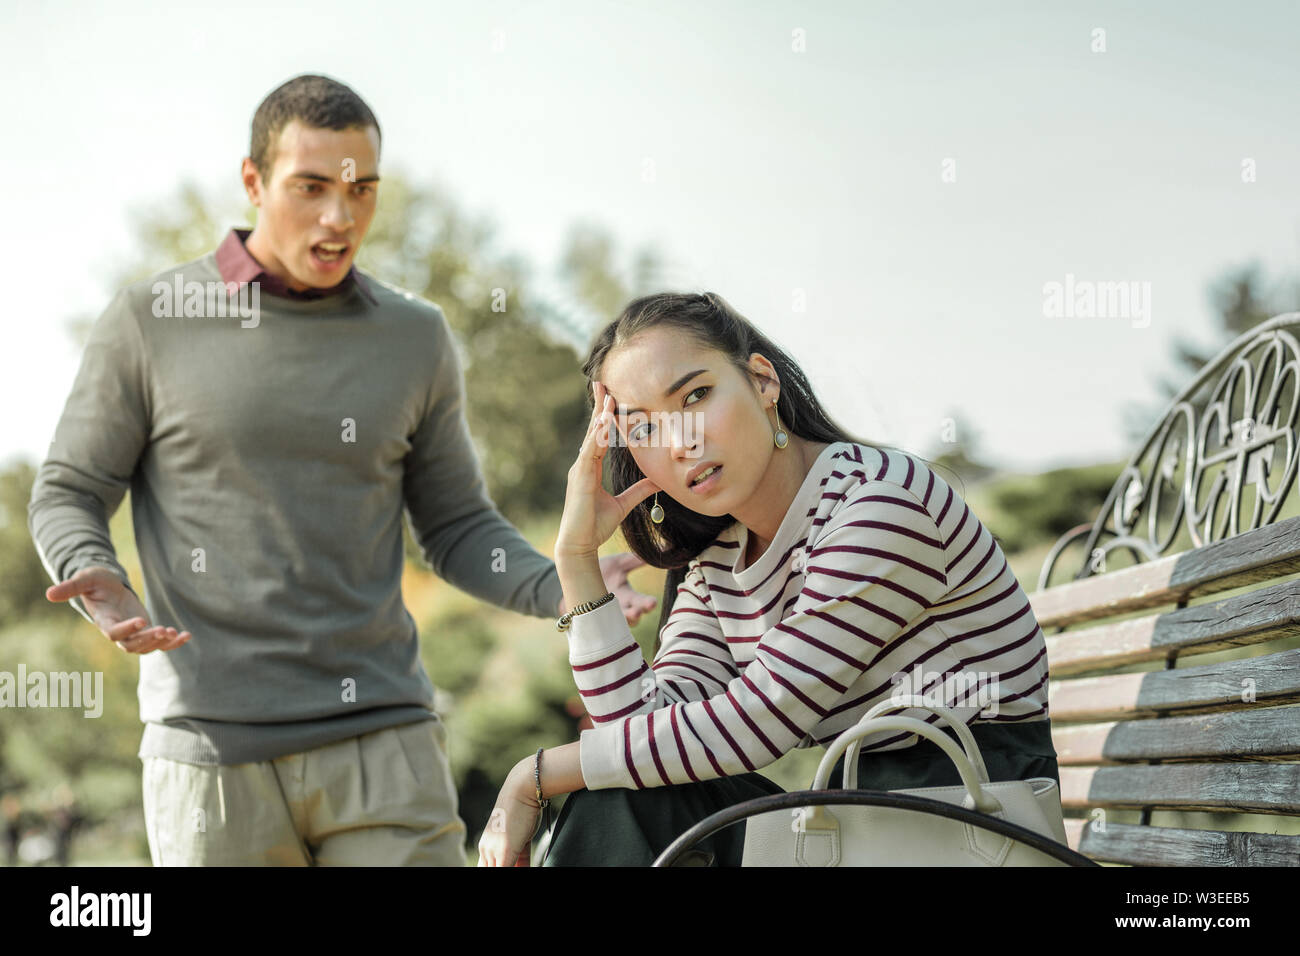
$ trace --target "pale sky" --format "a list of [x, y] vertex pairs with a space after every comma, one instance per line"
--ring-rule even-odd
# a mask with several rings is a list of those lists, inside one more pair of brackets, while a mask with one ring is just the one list
[[[665, 287], [717, 291], [795, 355], [837, 420], [863, 437], [937, 455], [944, 417], [955, 412], [976, 427], [985, 459], [1022, 471], [1126, 457], [1121, 407], [1154, 400], [1157, 376], [1168, 373], [1174, 333], [1217, 345], [1208, 289], [1230, 269], [1256, 261], [1269, 281], [1294, 280], [1300, 239], [1300, 138], [1295, 129], [1300, 17], [1296, 3], [635, 2], [188, 3], [6, 3], [0, 9], [0, 49], [7, 113], [1, 159], [11, 215], [0, 249], [15, 297], [0, 320], [5, 367], [0, 459], [42, 460], [80, 359], [66, 321], [104, 309], [115, 264], [131, 258], [131, 213], [170, 200], [184, 179], [238, 202], [251, 113], [273, 87], [301, 72], [323, 72], [351, 85], [375, 110], [383, 129], [382, 169], [447, 187], [466, 212], [493, 220], [499, 245], [549, 271], [573, 222], [587, 219], [610, 228], [626, 252], [649, 242], [668, 258]], [[1151, 292], [1145, 315], [1052, 317], [1044, 313], [1045, 284], [1131, 282]]]

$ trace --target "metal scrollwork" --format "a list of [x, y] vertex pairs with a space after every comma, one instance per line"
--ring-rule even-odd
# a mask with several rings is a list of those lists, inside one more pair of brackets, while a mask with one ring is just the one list
[[[1077, 526], [1057, 540], [1044, 563], [1037, 586], [1046, 588], [1057, 563], [1069, 547], [1083, 541], [1083, 560], [1074, 580], [1105, 572], [1107, 555], [1123, 549], [1138, 563], [1161, 557], [1185, 529], [1194, 548], [1269, 524], [1277, 518], [1297, 474], [1296, 412], [1300, 411], [1300, 313], [1286, 313], [1259, 325], [1222, 350], [1176, 398], [1116, 480], [1094, 523]], [[1243, 489], [1251, 488], [1253, 503], [1245, 515]]]

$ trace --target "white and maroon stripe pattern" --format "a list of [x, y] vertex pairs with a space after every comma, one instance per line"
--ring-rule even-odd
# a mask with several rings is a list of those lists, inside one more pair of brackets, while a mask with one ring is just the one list
[[[991, 535], [948, 484], [910, 454], [839, 442], [822, 453], [792, 506], [805, 513], [790, 516], [756, 566], [736, 571], [743, 529], [734, 524], [693, 561], [678, 593], [653, 667], [647, 666], [616, 604], [573, 619], [570, 658], [576, 681], [596, 727], [581, 734], [582, 768], [589, 788], [661, 786], [754, 771], [799, 746], [827, 743], [893, 692], [898, 674], [990, 674], [997, 679], [997, 715], [978, 720], [1042, 720], [1047, 714], [1046, 644], [1024, 593]], [[866, 739], [866, 751], [895, 749], [916, 743], [915, 735], [889, 732]], [[926, 711], [902, 710], [898, 713], [926, 719]], [[971, 721], [979, 708], [956, 708]]]

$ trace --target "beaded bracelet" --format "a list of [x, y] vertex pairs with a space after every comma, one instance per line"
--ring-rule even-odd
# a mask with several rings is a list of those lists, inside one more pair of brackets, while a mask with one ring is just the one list
[[544, 809], [548, 807], [550, 802], [549, 799], [544, 799], [540, 782], [540, 772], [541, 760], [544, 748], [539, 747], [535, 757], [534, 778], [535, 776], [536, 797], [539, 808]]
[[536, 792], [536, 797], [540, 811], [537, 825], [533, 834], [533, 840], [544, 829], [549, 830], [551, 825], [550, 816], [550, 809], [551, 799], [543, 797], [540, 779], [540, 770], [543, 748], [539, 747], [535, 759], [534, 773]]
[[565, 613], [557, 622], [557, 630], [566, 631], [569, 627], [573, 617], [596, 609], [613, 600], [615, 596], [613, 592], [608, 592], [603, 597], [595, 601], [586, 602]]

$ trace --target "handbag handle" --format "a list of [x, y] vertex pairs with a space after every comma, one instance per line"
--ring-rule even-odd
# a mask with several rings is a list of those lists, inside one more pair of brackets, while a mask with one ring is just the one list
[[975, 767], [951, 737], [932, 725], [918, 719], [900, 716], [882, 716], [862, 721], [842, 734], [830, 745], [818, 768], [812, 790], [825, 790], [834, 763], [849, 745], [862, 737], [880, 730], [905, 730], [931, 740], [943, 749], [956, 766], [962, 781], [968, 792], [966, 806], [987, 814], [1002, 812], [1002, 805], [997, 799], [983, 790]]
[[899, 791], [864, 791], [848, 792], [827, 790], [815, 793], [808, 791], [785, 792], [752, 798], [719, 810], [697, 823], [675, 839], [651, 865], [655, 867], [675, 866], [685, 851], [725, 828], [765, 813], [779, 812], [784, 819], [786, 812], [826, 806], [873, 807], [912, 811], [964, 823], [976, 829], [1011, 838], [1069, 866], [1102, 868], [1100, 864], [1068, 846], [1033, 830], [1001, 818], [978, 815], [966, 808]]
[[[958, 734], [967, 755], [982, 782], [988, 782], [990, 778], [982, 754], [968, 725], [952, 710], [946, 707], [925, 702], [919, 695], [904, 695], [880, 702], [873, 706], [860, 718], [860, 722], [871, 719], [889, 710], [912, 708], [930, 710], [945, 721]], [[861, 751], [860, 745], [854, 751], [851, 759], [846, 749], [843, 782], [844, 789], [857, 789], [858, 764]]]

